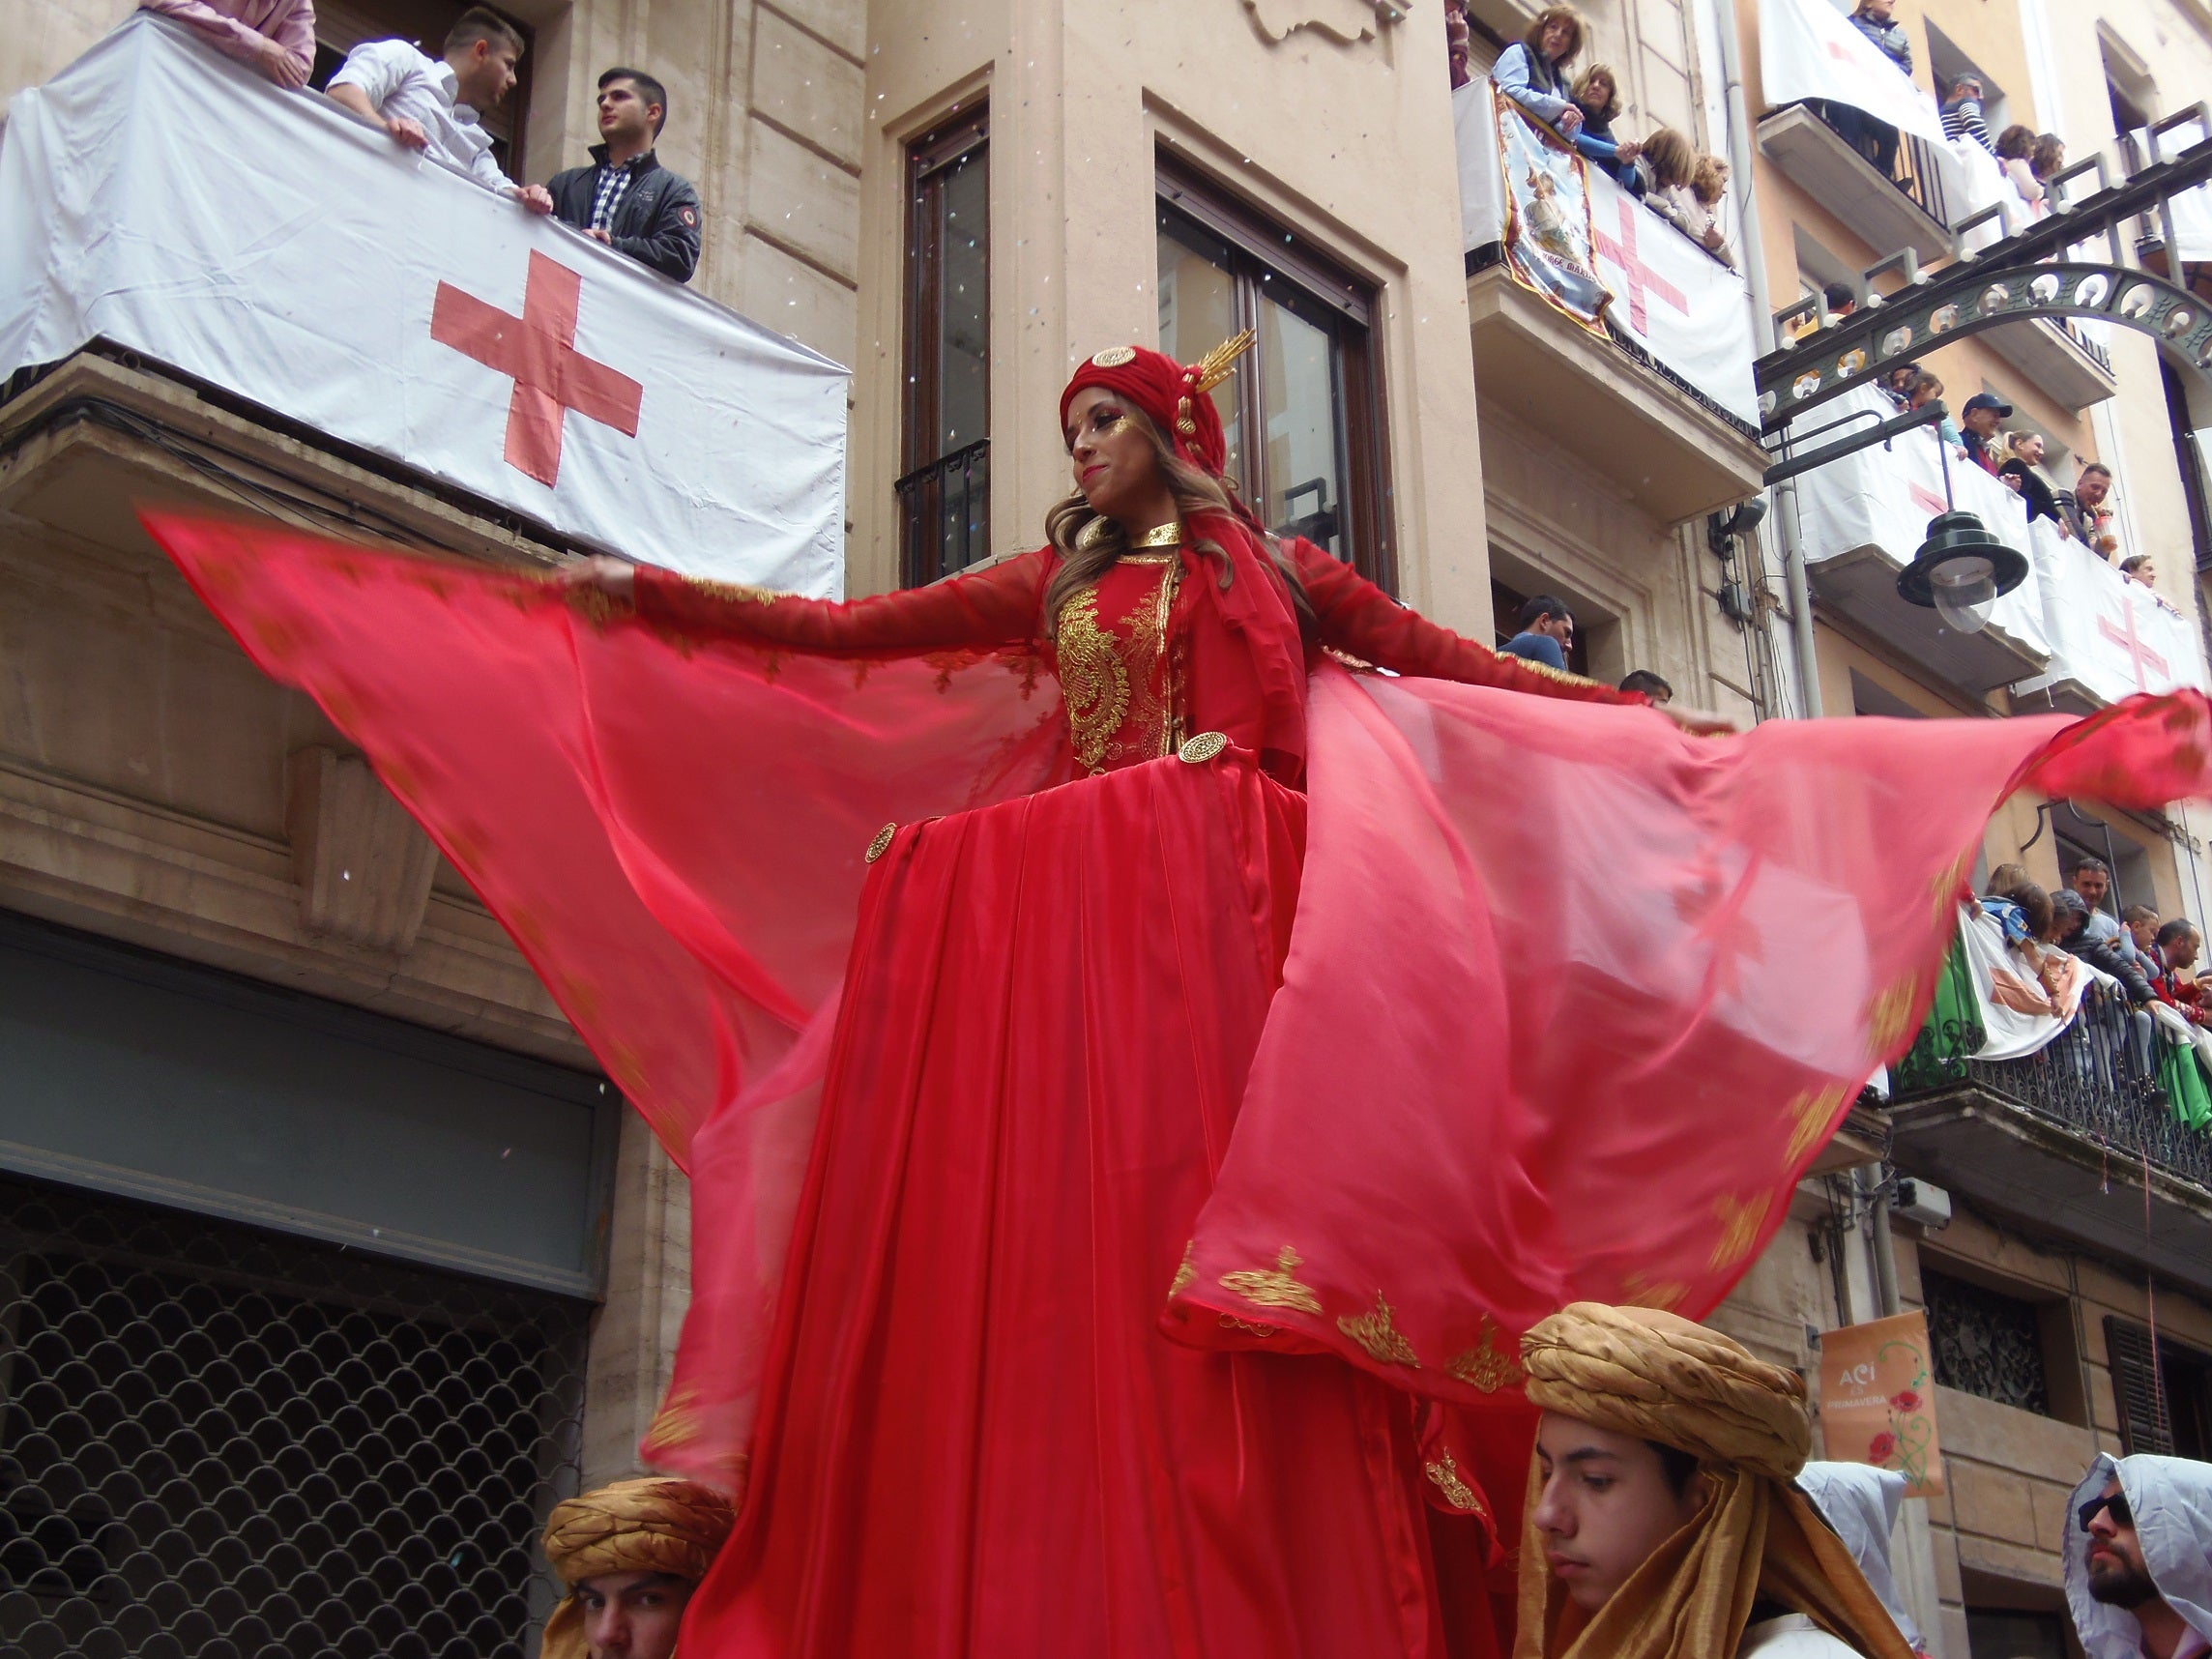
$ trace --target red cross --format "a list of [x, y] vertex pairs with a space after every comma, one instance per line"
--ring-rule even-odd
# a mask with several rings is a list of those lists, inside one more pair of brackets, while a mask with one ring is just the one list
[[2098, 622], [2099, 631], [2108, 639], [2124, 648], [2129, 654], [2139, 692], [2149, 688], [2144, 670], [2146, 663], [2170, 683], [2170, 672], [2166, 659], [2140, 640], [2136, 627], [2132, 595], [2122, 595], [2124, 625], [2117, 626], [2108, 617], [2100, 615]]
[[1619, 267], [1626, 275], [1629, 293], [1631, 328], [1640, 335], [1646, 333], [1646, 291], [1668, 302], [1687, 318], [1687, 302], [1681, 292], [1641, 261], [1638, 253], [1636, 221], [1640, 210], [1625, 192], [1618, 197], [1620, 236], [1617, 242], [1593, 225], [1593, 238], [1598, 253]]
[[1938, 516], [1950, 510], [1945, 501], [1922, 484], [1912, 481], [1908, 486], [1908, 492], [1912, 501], [1932, 516]]
[[430, 332], [435, 339], [514, 380], [504, 442], [506, 462], [549, 487], [557, 481], [562, 451], [564, 412], [569, 409], [634, 438], [642, 400], [642, 384], [574, 350], [582, 275], [535, 250], [530, 255], [522, 314], [517, 318], [441, 280], [436, 291]]

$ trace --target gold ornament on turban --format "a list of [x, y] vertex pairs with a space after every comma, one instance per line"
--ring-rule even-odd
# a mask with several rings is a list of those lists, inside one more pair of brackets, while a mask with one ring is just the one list
[[1841, 1542], [1790, 1482], [1809, 1455], [1810, 1426], [1803, 1382], [1794, 1373], [1764, 1363], [1728, 1337], [1668, 1312], [1584, 1302], [1537, 1324], [1522, 1340], [1528, 1398], [1541, 1409], [1692, 1453], [1699, 1459], [1707, 1493], [1698, 1518], [1660, 1547], [1596, 1615], [1583, 1615], [1550, 1573], [1534, 1517], [1537, 1475], [1533, 1470], [1521, 1555], [1517, 1659], [1733, 1659], [1755, 1604], [1763, 1598], [1803, 1615], [1867, 1659], [1913, 1659], [1909, 1647]]
[[587, 1647], [575, 1586], [590, 1579], [647, 1571], [697, 1583], [703, 1579], [734, 1524], [735, 1512], [728, 1499], [711, 1489], [678, 1478], [645, 1477], [618, 1482], [559, 1503], [552, 1512], [542, 1542], [547, 1559], [568, 1591], [546, 1621], [541, 1659], [586, 1659]]

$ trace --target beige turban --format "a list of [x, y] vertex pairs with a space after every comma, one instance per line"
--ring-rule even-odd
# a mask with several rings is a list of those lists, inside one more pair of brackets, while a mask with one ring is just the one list
[[708, 1488], [674, 1478], [646, 1477], [618, 1482], [559, 1503], [552, 1512], [543, 1539], [546, 1557], [568, 1591], [546, 1622], [541, 1659], [585, 1659], [588, 1650], [575, 1587], [590, 1578], [648, 1571], [695, 1582], [702, 1580], [735, 1523], [729, 1499]]
[[1803, 1615], [1868, 1659], [1913, 1659], [1909, 1648], [1844, 1546], [1790, 1483], [1809, 1454], [1810, 1429], [1804, 1384], [1795, 1374], [1761, 1361], [1720, 1333], [1664, 1311], [1578, 1302], [1534, 1326], [1522, 1340], [1528, 1398], [1541, 1409], [1690, 1452], [1699, 1458], [1708, 1494], [1697, 1519], [1662, 1545], [1596, 1615], [1584, 1616], [1548, 1571], [1530, 1501], [1521, 1556], [1519, 1659], [1733, 1659], [1755, 1602], [1762, 1598]]

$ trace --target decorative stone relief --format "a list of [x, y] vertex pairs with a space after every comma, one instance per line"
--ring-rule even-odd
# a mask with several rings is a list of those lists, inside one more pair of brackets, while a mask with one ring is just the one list
[[1270, 44], [1279, 44], [1295, 33], [1305, 29], [1341, 45], [1354, 45], [1375, 39], [1382, 29], [1404, 20], [1407, 7], [1398, 0], [1242, 0], [1256, 31]]

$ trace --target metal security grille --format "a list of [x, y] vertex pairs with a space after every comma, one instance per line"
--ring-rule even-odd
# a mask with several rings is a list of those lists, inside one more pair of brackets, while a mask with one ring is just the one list
[[537, 1631], [557, 1593], [533, 1552], [549, 1506], [577, 1488], [586, 1309], [574, 1302], [407, 1267], [336, 1249], [68, 1191], [0, 1181], [0, 1652], [29, 1659], [478, 1659], [537, 1654]]

